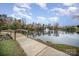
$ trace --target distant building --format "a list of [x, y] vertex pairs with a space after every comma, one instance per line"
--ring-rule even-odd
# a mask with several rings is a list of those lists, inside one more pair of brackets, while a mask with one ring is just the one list
[[54, 28], [54, 30], [58, 30], [58, 28], [59, 24], [57, 23], [55, 23]]
[[11, 17], [7, 17], [5, 21], [7, 24], [12, 24], [13, 22], [13, 18]]
[[47, 28], [43, 30], [45, 31], [44, 32], [48, 33], [49, 31], [49, 29]]

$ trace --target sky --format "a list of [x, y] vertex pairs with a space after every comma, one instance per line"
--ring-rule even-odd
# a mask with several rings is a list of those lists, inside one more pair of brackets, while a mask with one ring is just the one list
[[57, 23], [61, 26], [64, 26], [69, 25], [67, 26], [71, 25], [69, 26], [75, 25], [79, 25], [79, 19], [75, 18], [76, 19], [72, 18], [75, 16], [73, 15], [79, 15], [79, 3], [0, 3], [0, 14], [7, 14], [9, 16], [14, 17], [18, 19], [20, 19], [20, 18], [25, 20], [25, 21], [27, 24], [35, 22], [35, 23], [48, 24], [53, 24]]

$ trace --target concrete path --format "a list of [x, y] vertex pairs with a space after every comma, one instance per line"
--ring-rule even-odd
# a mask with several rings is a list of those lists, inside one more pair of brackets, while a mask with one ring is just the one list
[[21, 34], [17, 34], [17, 41], [24, 50], [27, 55], [30, 56], [69, 56], [69, 55], [63, 52], [57, 50], [46, 45], [32, 39], [28, 38]]

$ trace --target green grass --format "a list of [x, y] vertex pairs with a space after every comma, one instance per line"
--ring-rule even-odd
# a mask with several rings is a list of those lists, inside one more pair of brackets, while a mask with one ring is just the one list
[[47, 42], [47, 44], [56, 49], [64, 52], [70, 55], [77, 56], [79, 56], [79, 47], [72, 46], [68, 45], [60, 44], [56, 44], [49, 42]]
[[60, 51], [64, 51], [63, 52], [73, 56], [79, 56], [79, 47], [72, 46], [61, 44], [55, 44], [51, 42], [47, 41], [48, 42], [44, 42], [41, 40], [35, 40], [38, 41], [51, 47], [56, 49]]
[[19, 45], [16, 40], [4, 40], [0, 41], [0, 56], [22, 56], [26, 55], [23, 50]]

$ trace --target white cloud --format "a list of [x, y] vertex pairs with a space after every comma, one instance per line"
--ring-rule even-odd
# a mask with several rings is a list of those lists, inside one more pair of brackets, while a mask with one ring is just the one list
[[47, 4], [45, 3], [37, 3], [37, 5], [43, 9], [47, 9]]
[[67, 9], [71, 12], [74, 12], [78, 10], [78, 8], [76, 7], [70, 7]]
[[32, 19], [32, 17], [31, 16], [26, 14], [25, 12], [25, 14], [21, 12], [18, 12], [17, 15], [24, 18]]
[[29, 9], [31, 9], [31, 6], [30, 5], [32, 4], [28, 3], [19, 3], [15, 5], [17, 5], [17, 6]]
[[54, 22], [58, 22], [59, 21], [59, 17], [55, 16], [54, 17], [50, 17], [49, 20]]
[[65, 9], [63, 8], [54, 8], [50, 10], [50, 12], [55, 13], [57, 14], [55, 15], [61, 16], [73, 14], [75, 12], [77, 12], [78, 8], [79, 7], [69, 7]]
[[59, 21], [59, 17], [55, 16], [47, 18], [46, 17], [38, 16], [37, 19], [37, 23], [44, 23], [42, 24], [46, 23], [53, 22], [58, 22]]
[[74, 6], [76, 4], [72, 3], [63, 3], [64, 6]]
[[13, 11], [18, 12], [22, 11], [26, 11], [26, 9], [17, 7], [18, 6], [14, 6], [13, 9]]
[[40, 16], [35, 17], [37, 18], [36, 23], [40, 23], [43, 24], [48, 23], [48, 21], [46, 17]]
[[11, 16], [15, 18], [20, 19], [25, 18], [32, 19], [32, 17], [26, 14], [23, 14], [22, 12], [18, 12], [11, 15]]
[[66, 6], [68, 6], [68, 9], [66, 9], [70, 12], [74, 12], [78, 10], [78, 8], [75, 3], [62, 3]]
[[47, 19], [45, 17], [39, 16], [38, 15], [37, 19], [43, 20]]
[[53, 12], [57, 14], [55, 15], [60, 15], [61, 16], [69, 14], [69, 11], [65, 9], [61, 8], [53, 8], [55, 9], [51, 9], [50, 12], [54, 13]]
[[25, 6], [27, 5], [23, 4], [24, 5], [20, 4], [15, 4], [13, 8], [14, 13], [12, 14], [14, 17], [25, 18], [32, 19], [32, 15], [31, 17], [32, 14], [29, 9], [28, 7], [28, 10]]
[[21, 10], [17, 7], [15, 6], [14, 6], [13, 8], [14, 9], [12, 10], [17, 12]]

